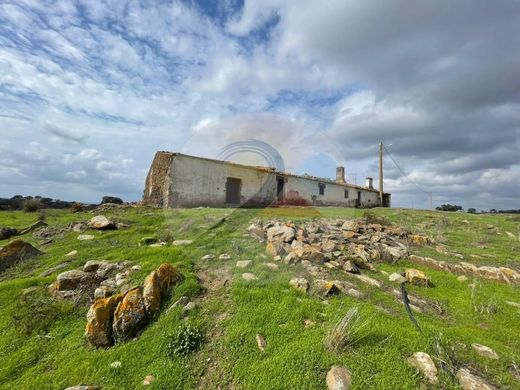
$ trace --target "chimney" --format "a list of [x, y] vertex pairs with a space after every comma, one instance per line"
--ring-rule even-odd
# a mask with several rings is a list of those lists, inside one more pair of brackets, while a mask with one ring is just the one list
[[373, 189], [373, 178], [371, 177], [366, 177], [366, 187], [370, 189]]
[[345, 175], [345, 168], [342, 166], [340, 166], [336, 168], [336, 181], [337, 183], [346, 184]]

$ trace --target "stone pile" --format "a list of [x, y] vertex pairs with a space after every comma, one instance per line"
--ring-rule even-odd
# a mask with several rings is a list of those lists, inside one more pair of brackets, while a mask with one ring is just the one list
[[482, 278], [512, 285], [520, 285], [520, 272], [510, 268], [504, 267], [480, 266], [465, 262], [453, 263], [448, 263], [444, 261], [439, 261], [426, 257], [411, 255], [410, 257], [410, 261], [416, 264], [426, 266], [430, 268], [464, 275], [481, 277]]
[[307, 261], [332, 268], [341, 268], [348, 272], [359, 273], [359, 269], [372, 268], [372, 264], [376, 262], [394, 262], [407, 256], [409, 239], [415, 242], [427, 243], [429, 239], [424, 236], [411, 235], [405, 230], [397, 226], [371, 223], [362, 218], [355, 220], [339, 220], [315, 222], [307, 222], [300, 225], [271, 221], [263, 224], [255, 223], [248, 228], [250, 234], [267, 240], [266, 251], [274, 258], [281, 257], [287, 265]]
[[146, 277], [143, 286], [136, 287], [119, 294], [97, 299], [87, 312], [87, 322], [85, 336], [89, 343], [96, 347], [108, 347], [116, 343], [127, 341], [137, 336], [143, 329], [159, 312], [162, 298], [167, 294], [173, 285], [181, 279], [180, 275], [170, 264], [164, 263]]
[[49, 286], [49, 290], [55, 297], [76, 302], [84, 301], [90, 302], [98, 298], [104, 298], [112, 295], [116, 293], [118, 289], [124, 288], [129, 279], [131, 263], [128, 261], [114, 263], [105, 261], [90, 260], [86, 262], [82, 269], [76, 269], [67, 271], [59, 274], [54, 282]]

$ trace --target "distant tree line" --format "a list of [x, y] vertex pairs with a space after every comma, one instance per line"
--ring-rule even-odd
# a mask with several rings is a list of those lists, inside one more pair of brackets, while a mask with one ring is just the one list
[[[454, 212], [463, 210], [463, 207], [459, 205], [445, 204], [442, 205], [437, 207], [436, 208], [437, 211], [449, 211]], [[481, 213], [500, 214], [520, 214], [520, 209], [504, 210], [498, 210], [493, 208], [488, 211], [481, 211]], [[476, 212], [478, 211], [474, 208], [468, 208], [466, 213], [474, 214], [478, 213]]]
[[438, 211], [450, 211], [454, 212], [456, 211], [463, 210], [463, 207], [459, 205], [444, 204], [435, 208]]

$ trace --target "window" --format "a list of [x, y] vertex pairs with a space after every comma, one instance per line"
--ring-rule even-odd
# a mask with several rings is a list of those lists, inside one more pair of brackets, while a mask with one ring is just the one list
[[348, 199], [348, 189], [345, 189], [344, 192], [344, 198], [347, 199]]
[[319, 185], [319, 195], [324, 195], [325, 189], [325, 185], [326, 184], [322, 183], [317, 184]]

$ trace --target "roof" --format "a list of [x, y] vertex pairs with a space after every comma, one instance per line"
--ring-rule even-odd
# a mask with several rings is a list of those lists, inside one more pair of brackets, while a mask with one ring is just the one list
[[[156, 153], [163, 153], [168, 154], [174, 156], [180, 156], [215, 162], [223, 164], [262, 171], [279, 175], [284, 176], [299, 178], [310, 180], [322, 183], [326, 183], [331, 184], [342, 186], [346, 188], [352, 188], [359, 189], [367, 191], [379, 193], [378, 189], [372, 189], [354, 184], [350, 183], [339, 183], [332, 179], [314, 176], [305, 174], [306, 175], [299, 175], [287, 172], [279, 171], [272, 167], [249, 165], [242, 164], [230, 161], [213, 159], [185, 154], [178, 152], [159, 151], [161, 152]], [[389, 194], [385, 192], [384, 194]]]

